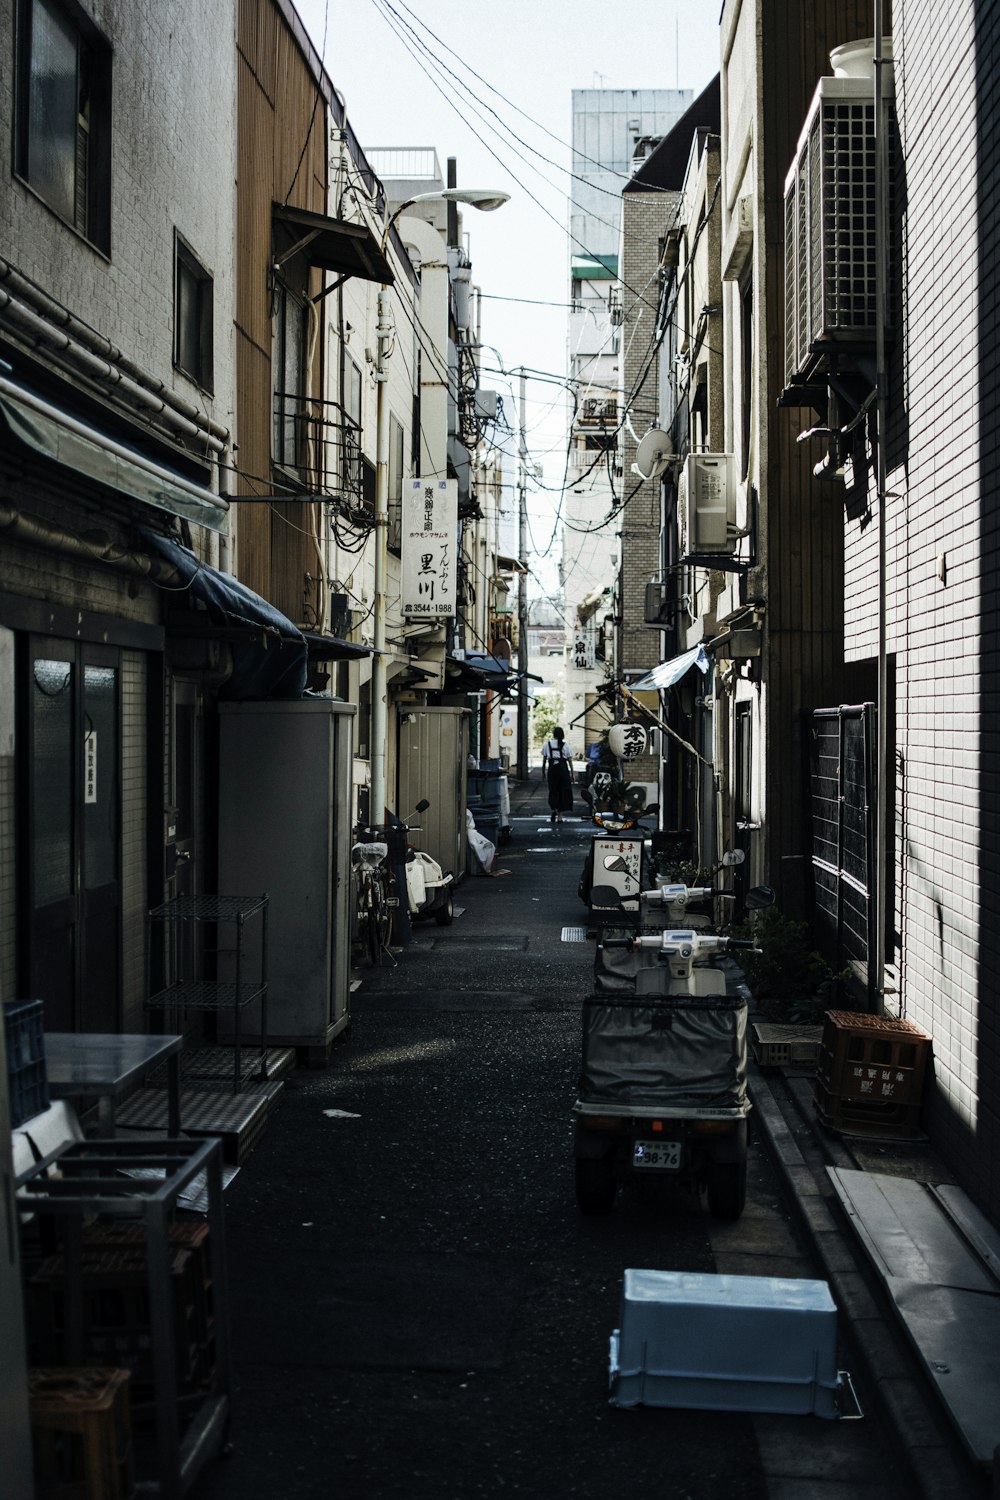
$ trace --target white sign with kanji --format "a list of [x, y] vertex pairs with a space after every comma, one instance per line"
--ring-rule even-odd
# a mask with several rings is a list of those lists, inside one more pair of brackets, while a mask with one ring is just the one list
[[403, 486], [401, 538], [401, 591], [403, 616], [408, 619], [446, 617], [456, 614], [456, 556], [458, 525], [458, 480], [416, 479]]

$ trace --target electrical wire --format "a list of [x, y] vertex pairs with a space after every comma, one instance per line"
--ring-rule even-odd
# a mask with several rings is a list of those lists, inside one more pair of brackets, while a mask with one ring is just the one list
[[[490, 143], [478, 132], [451, 97], [448, 91], [432, 74], [421, 58], [415, 54], [412, 48], [382, 7], [388, 5], [388, 0], [371, 0], [378, 12], [403, 43], [425, 75], [483, 147], [498, 163], [536, 206], [580, 249], [590, 258], [595, 258], [595, 253], [557, 218], [531, 190], [502, 160]], [[619, 282], [638, 299], [641, 295], [619, 277]], [[600, 219], [615, 231], [620, 234], [620, 226]], [[544, 174], [538, 173], [545, 181]], [[522, 153], [514, 152], [520, 157]], [[531, 167], [537, 172], [537, 168]]]
[[[401, 5], [433, 39], [443, 49], [458, 60], [468, 72], [507, 105], [557, 143], [565, 148], [570, 150], [581, 159], [588, 162], [604, 171], [609, 171], [622, 178], [623, 182], [630, 180], [634, 174], [621, 173], [601, 162], [588, 156], [569, 143], [563, 140], [542, 123], [530, 115], [506, 96], [486, 79], [472, 68], [466, 61], [428, 26], [404, 0], [398, 0]], [[674, 190], [650, 185], [648, 191], [670, 192]], [[643, 190], [648, 190], [644, 183]]]

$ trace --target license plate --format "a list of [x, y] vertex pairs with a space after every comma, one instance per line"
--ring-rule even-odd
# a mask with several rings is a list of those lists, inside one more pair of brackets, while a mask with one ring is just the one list
[[679, 1170], [681, 1163], [681, 1142], [676, 1140], [644, 1140], [634, 1140], [632, 1162], [635, 1169], [653, 1169], [673, 1171]]

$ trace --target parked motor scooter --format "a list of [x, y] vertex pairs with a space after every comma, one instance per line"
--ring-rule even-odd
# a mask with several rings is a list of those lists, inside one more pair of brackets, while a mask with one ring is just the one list
[[[440, 927], [452, 924], [454, 913], [453, 891], [454, 873], [445, 870], [428, 852], [407, 847], [404, 867], [406, 880], [408, 911], [413, 920], [432, 917]], [[422, 813], [431, 805], [426, 798], [416, 804], [415, 812]], [[401, 825], [406, 833], [421, 831], [417, 825]]]
[[[717, 961], [726, 954], [754, 947], [754, 943], [687, 927], [646, 934], [599, 935], [599, 945], [655, 955], [655, 966], [636, 968], [629, 991], [596, 994], [584, 1001], [582, 1063], [579, 1094], [573, 1108], [576, 1197], [582, 1213], [603, 1215], [612, 1209], [619, 1181], [666, 1177], [707, 1192], [709, 1212], [718, 1217], [737, 1220], [745, 1205], [747, 1172], [747, 993], [741, 986], [728, 993], [727, 976]], [[752, 909], [772, 904], [773, 892], [761, 886], [748, 894], [747, 905]], [[617, 893], [607, 887], [594, 889], [595, 903], [612, 912]]]

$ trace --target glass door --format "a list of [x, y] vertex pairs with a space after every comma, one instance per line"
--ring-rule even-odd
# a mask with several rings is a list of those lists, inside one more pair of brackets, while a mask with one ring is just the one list
[[118, 653], [113, 649], [34, 638], [29, 643], [26, 678], [27, 752], [21, 780], [28, 793], [22, 804], [28, 824], [23, 830], [30, 874], [24, 964], [28, 995], [44, 999], [47, 1030], [117, 1031], [120, 1017], [121, 767]]

